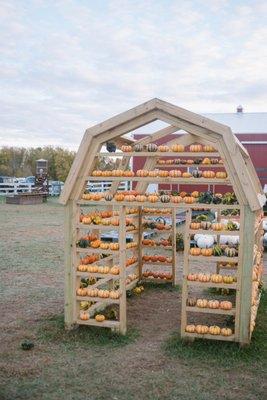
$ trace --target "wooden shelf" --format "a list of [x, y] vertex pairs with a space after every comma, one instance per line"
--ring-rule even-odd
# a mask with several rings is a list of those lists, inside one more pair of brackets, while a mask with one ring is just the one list
[[147, 152], [143, 151], [141, 152], [100, 152], [95, 155], [98, 156], [119, 157], [156, 157], [162, 158], [163, 157], [188, 157], [193, 158], [206, 157], [210, 158], [212, 157], [216, 158], [220, 158], [220, 154], [217, 152], [158, 152], [160, 151], [154, 152]]
[[118, 275], [112, 274], [106, 274], [96, 273], [85, 271], [86, 272], [76, 271], [76, 276], [81, 277], [86, 277], [103, 278], [110, 278], [110, 280], [113, 279], [119, 279], [119, 273]]
[[[119, 249], [117, 250], [105, 250], [98, 248], [95, 249], [91, 247], [84, 248], [80, 248], [76, 247], [76, 252], [79, 253], [85, 253], [85, 254], [90, 252], [98, 254], [108, 254], [119, 255], [120, 251]], [[135, 248], [129, 248], [125, 250], [127, 251], [137, 251], [138, 249], [138, 247], [133, 247]]]
[[231, 182], [227, 179], [221, 179], [215, 178], [211, 179], [207, 178], [192, 178], [194, 177], [189, 178], [177, 177], [178, 178], [170, 177], [136, 177], [138, 176], [130, 177], [115, 177], [93, 176], [88, 176], [86, 179], [87, 181], [98, 182], [106, 181], [113, 182], [129, 181], [134, 182], [149, 182], [167, 184], [165, 183], [176, 184], [194, 184], [201, 185], [205, 184], [209, 185], [211, 184], [228, 185], [232, 186]]
[[155, 278], [146, 278], [142, 277], [141, 281], [145, 283], [172, 283], [173, 281], [173, 279], [169, 279]]
[[200, 168], [198, 167], [205, 168], [225, 168], [223, 164], [203, 164], [199, 163], [201, 164], [157, 164], [156, 163], [155, 168], [186, 168], [191, 167]]
[[186, 311], [189, 312], [203, 313], [214, 314], [232, 315], [235, 315], [236, 311], [234, 308], [230, 310], [217, 309], [205, 308], [194, 307], [186, 306]]
[[[111, 231], [117, 231], [119, 230], [119, 226], [107, 225], [102, 225], [84, 224], [77, 224], [76, 228], [77, 227], [79, 229], [96, 230]], [[126, 233], [130, 234], [131, 233], [138, 233], [138, 229], [137, 228], [130, 230], [129, 231], [126, 227]]]
[[219, 231], [211, 230], [212, 229], [207, 230], [197, 229], [198, 230], [189, 229], [189, 233], [192, 234], [204, 234], [209, 235], [207, 234], [216, 235], [221, 235], [236, 236], [240, 235], [240, 231], [233, 231], [223, 230]]
[[231, 289], [235, 289], [237, 288], [237, 284], [236, 283], [230, 284], [221, 283], [205, 282], [194, 281], [190, 281], [186, 279], [187, 284], [190, 286], [197, 286], [205, 288], [214, 288]]
[[76, 203], [79, 205], [89, 205], [106, 206], [126, 206], [132, 208], [140, 207], [155, 208], [172, 208], [184, 210], [189, 209], [212, 210], [212, 209], [216, 210], [220, 209], [221, 210], [225, 210], [240, 209], [240, 205], [211, 204], [195, 203], [191, 204], [181, 203], [165, 203], [159, 202], [155, 203], [147, 202], [136, 202], [138, 201], [131, 202], [123, 201], [119, 202], [114, 200], [112, 201], [98, 200], [100, 201], [84, 200], [78, 200]]
[[102, 322], [98, 322], [94, 319], [90, 318], [89, 320], [83, 320], [77, 319], [76, 322], [77, 324], [82, 325], [97, 326], [102, 327], [115, 328], [119, 328], [121, 322], [117, 321], [106, 320]]
[[217, 262], [233, 262], [237, 263], [239, 259], [237, 258], [239, 257], [235, 257], [217, 256], [202, 256], [204, 255], [194, 256], [190, 255], [188, 256], [189, 260], [203, 260], [212, 262], [216, 261]]
[[146, 265], [157, 266], [172, 266], [172, 263], [154, 262], [144, 262], [142, 259], [142, 266]]
[[235, 341], [235, 335], [228, 336], [216, 335], [206, 334], [200, 335], [202, 334], [184, 332], [183, 337], [194, 338], [209, 339], [214, 340], [231, 341]]
[[170, 251], [172, 250], [172, 246], [156, 246], [142, 245], [141, 247], [144, 249], [151, 250], [155, 250], [159, 251], [163, 250], [166, 251]]
[[138, 278], [134, 280], [127, 285], [126, 286], [126, 290], [131, 290], [135, 287], [139, 280], [139, 278]]
[[76, 300], [79, 301], [87, 301], [98, 302], [110, 304], [119, 304], [120, 300], [120, 299], [102, 298], [98, 297], [82, 296], [76, 296]]

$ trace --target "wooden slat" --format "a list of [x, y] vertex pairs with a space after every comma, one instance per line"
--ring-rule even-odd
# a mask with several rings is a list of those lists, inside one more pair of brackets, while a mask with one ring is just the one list
[[193, 307], [187, 306], [186, 309], [187, 312], [203, 313], [212, 314], [232, 315], [234, 315], [236, 314], [236, 310], [234, 308], [230, 310], [216, 309], [207, 308]]
[[[226, 179], [221, 179], [215, 178], [211, 179], [207, 178], [187, 178], [157, 177], [116, 177], [88, 176], [86, 181], [96, 182], [101, 181], [99, 182], [110, 181], [110, 182], [117, 181], [119, 182], [126, 181], [145, 183], [160, 183], [164, 184], [168, 183], [175, 184], [189, 184], [198, 185], [198, 184], [202, 185], [207, 184], [207, 185], [211, 184], [228, 185], [232, 185], [230, 181]], [[138, 185], [137, 190], [143, 191], [140, 189], [138, 189]]]
[[235, 335], [227, 336], [217, 335], [203, 334], [203, 335], [195, 333], [190, 333], [184, 332], [183, 335], [183, 337], [193, 338], [206, 339], [213, 340], [230, 341], [235, 341]]
[[120, 328], [120, 333], [124, 335], [126, 334], [127, 327], [126, 314], [126, 270], [125, 266], [126, 262], [126, 221], [126, 206], [122, 206], [120, 214], [120, 221], [121, 221], [119, 233], [119, 243], [120, 247], [119, 254], [119, 263], [120, 267], [119, 282], [120, 286], [119, 289], [121, 294], [119, 308]]
[[181, 326], [181, 337], [184, 337], [185, 328], [187, 324], [186, 304], [188, 296], [188, 284], [187, 277], [189, 273], [189, 258], [188, 256], [190, 248], [190, 238], [189, 229], [192, 217], [192, 210], [188, 209], [186, 212], [185, 228], [184, 233], [184, 261], [183, 268], [182, 289], [182, 293]]
[[[97, 154], [98, 156], [119, 157], [149, 157], [153, 158], [174, 157], [189, 157], [192, 159], [202, 157], [209, 157], [220, 158], [220, 154], [217, 152], [170, 152], [172, 151], [166, 152], [147, 152], [141, 151], [143, 152], [128, 152], [122, 153], [116, 152], [112, 153], [104, 152], [100, 152]], [[223, 168], [223, 165], [220, 166]]]

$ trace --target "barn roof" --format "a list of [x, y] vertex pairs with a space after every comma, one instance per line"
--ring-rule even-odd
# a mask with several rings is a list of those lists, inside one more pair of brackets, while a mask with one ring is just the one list
[[248, 204], [252, 210], [261, 209], [264, 197], [257, 175], [246, 150], [234, 135], [229, 127], [220, 123], [189, 111], [159, 99], [155, 98], [151, 100], [111, 118], [86, 130], [74, 161], [66, 181], [60, 200], [61, 204], [66, 204], [69, 199], [78, 200], [84, 187], [85, 180], [94, 161], [95, 155], [106, 141], [120, 138], [127, 133], [156, 120], [160, 120], [171, 125], [163, 131], [166, 135], [181, 129], [198, 138], [216, 145], [228, 167], [227, 171], [234, 188], [239, 193], [239, 201], [244, 204]]

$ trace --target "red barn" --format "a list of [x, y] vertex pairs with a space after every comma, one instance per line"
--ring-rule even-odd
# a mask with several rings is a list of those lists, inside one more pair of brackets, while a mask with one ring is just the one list
[[[267, 112], [245, 113], [240, 105], [235, 113], [214, 113], [202, 114], [207, 117], [226, 125], [230, 126], [233, 132], [248, 151], [259, 177], [261, 183], [263, 187], [267, 188]], [[135, 157], [133, 161], [133, 167], [135, 171], [142, 168], [144, 161], [141, 157]], [[176, 136], [179, 137], [179, 134], [167, 137], [157, 142], [161, 144], [168, 141]], [[137, 133], [133, 135], [136, 140], [146, 135]], [[186, 190], [187, 189], [185, 185], [182, 185], [179, 190]], [[198, 190], [203, 190], [205, 189], [198, 185]], [[164, 185], [159, 187], [164, 189]], [[219, 187], [215, 188], [219, 191]]]

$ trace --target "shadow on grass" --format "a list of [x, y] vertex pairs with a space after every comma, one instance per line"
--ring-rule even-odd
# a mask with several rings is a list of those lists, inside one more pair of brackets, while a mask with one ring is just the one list
[[94, 346], [106, 346], [111, 348], [124, 346], [134, 342], [139, 337], [139, 331], [130, 328], [125, 336], [118, 333], [113, 332], [108, 328], [103, 328], [84, 326], [79, 326], [71, 330], [65, 330], [64, 317], [61, 313], [60, 315], [55, 315], [45, 320], [42, 320], [38, 332], [38, 338], [41, 342], [60, 343], [71, 349], [77, 346], [87, 347]]
[[249, 364], [256, 362], [259, 364], [266, 364], [267, 356], [267, 316], [266, 312], [267, 300], [267, 295], [266, 291], [263, 291], [257, 317], [256, 326], [252, 336], [251, 345], [244, 347], [240, 347], [238, 343], [217, 341], [201, 339], [197, 339], [193, 342], [189, 342], [180, 338], [179, 333], [174, 333], [164, 344], [163, 348], [168, 356], [186, 360], [203, 361], [207, 361], [215, 364], [220, 362], [222, 366]]

